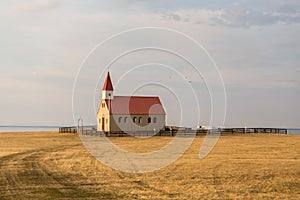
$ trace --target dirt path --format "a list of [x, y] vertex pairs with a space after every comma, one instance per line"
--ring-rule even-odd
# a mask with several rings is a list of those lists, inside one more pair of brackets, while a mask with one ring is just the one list
[[55, 166], [47, 166], [48, 163], [45, 163], [45, 158], [56, 152], [65, 151], [79, 145], [71, 145], [67, 146], [63, 145], [64, 146], [57, 146], [49, 148], [44, 148], [31, 150], [6, 156], [0, 158], [0, 197], [4, 199], [44, 199], [48, 197], [55, 198], [73, 199], [87, 196], [94, 197], [99, 196], [99, 193], [95, 192], [84, 191], [81, 184], [75, 184], [79, 180], [83, 181], [86, 177], [78, 175], [74, 176], [63, 172], [59, 170], [55, 170]]
[[41, 158], [51, 150], [50, 148], [48, 149], [37, 149], [14, 154], [2, 157], [0, 160], [1, 182], [0, 192], [3, 198], [14, 199], [24, 197], [30, 198], [34, 194], [36, 196], [35, 192], [43, 187], [38, 183], [48, 183], [51, 187], [60, 188], [62, 184], [54, 180], [40, 164]]

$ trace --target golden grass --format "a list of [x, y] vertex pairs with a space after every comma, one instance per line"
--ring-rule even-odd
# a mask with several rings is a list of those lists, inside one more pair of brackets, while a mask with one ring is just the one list
[[[77, 135], [71, 134], [60, 134], [56, 132], [41, 132], [37, 133], [0, 133], [0, 199], [125, 199], [300, 199], [300, 136], [286, 135], [251, 134], [243, 135], [228, 135], [222, 136], [209, 156], [202, 160], [198, 159], [198, 153], [204, 137], [197, 137], [192, 145], [182, 157], [170, 166], [154, 172], [143, 174], [134, 174], [117, 171], [105, 166], [96, 160], [86, 151]], [[147, 139], [139, 139], [128, 137], [122, 138], [110, 138], [115, 144], [125, 149], [138, 152], [142, 152], [156, 150], [168, 143], [173, 138], [167, 137], [155, 137]]]

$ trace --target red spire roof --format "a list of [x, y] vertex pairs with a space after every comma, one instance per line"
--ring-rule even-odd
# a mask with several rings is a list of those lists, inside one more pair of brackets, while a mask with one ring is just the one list
[[113, 91], [113, 87], [110, 76], [109, 72], [108, 71], [106, 78], [106, 79], [103, 86], [102, 90], [104, 90]]

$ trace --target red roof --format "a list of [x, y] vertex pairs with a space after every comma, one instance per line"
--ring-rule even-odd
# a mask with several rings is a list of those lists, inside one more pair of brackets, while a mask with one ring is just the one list
[[106, 78], [106, 79], [103, 86], [102, 90], [104, 90], [113, 91], [113, 87], [110, 76], [109, 72], [108, 71]]
[[164, 109], [160, 101], [159, 97], [134, 96], [114, 96], [114, 100], [105, 100], [108, 107], [110, 111], [110, 114], [140, 114], [138, 115], [144, 114], [148, 115], [149, 114], [159, 114], [164, 115], [166, 114]]

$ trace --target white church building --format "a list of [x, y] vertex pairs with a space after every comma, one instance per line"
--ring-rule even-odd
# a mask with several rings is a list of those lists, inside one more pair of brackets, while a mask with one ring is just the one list
[[115, 96], [113, 86], [109, 72], [108, 71], [102, 90], [102, 99], [101, 99], [97, 115], [97, 130], [107, 132], [125, 132], [148, 131], [153, 131], [157, 132], [165, 127], [165, 123], [166, 113], [160, 100], [158, 96]]

